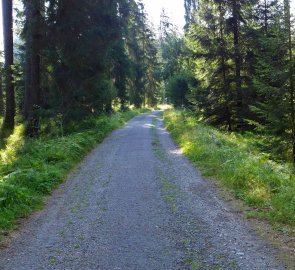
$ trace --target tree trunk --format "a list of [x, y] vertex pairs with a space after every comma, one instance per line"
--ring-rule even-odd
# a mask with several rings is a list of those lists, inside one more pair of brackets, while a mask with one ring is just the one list
[[267, 0], [264, 0], [264, 29], [266, 35], [268, 32], [268, 5]]
[[6, 107], [4, 123], [4, 129], [14, 130], [15, 106], [14, 88], [13, 77], [13, 68], [12, 70], [13, 64], [13, 20], [12, 16], [13, 8], [12, 0], [2, 0], [3, 22], [4, 43], [5, 65], [5, 75], [6, 97]]
[[26, 50], [25, 67], [26, 71], [25, 80], [25, 87], [24, 110], [24, 118], [28, 121], [27, 132], [33, 136], [38, 134], [39, 121], [39, 117], [38, 112], [40, 108], [41, 98], [40, 75], [41, 45], [40, 47], [41, 37], [41, 33], [40, 29], [42, 20], [41, 13], [41, 0], [30, 0], [25, 3], [26, 27]]
[[223, 83], [223, 90], [225, 97], [225, 112], [226, 116], [227, 128], [228, 131], [232, 131], [232, 127], [231, 114], [229, 104], [229, 86], [227, 78], [225, 53], [224, 34], [224, 18], [225, 12], [223, 9], [223, 4], [221, 1], [219, 4], [219, 25], [220, 29], [221, 49], [221, 64]]
[[290, 2], [289, 0], [285, 0], [284, 2], [285, 6], [285, 18], [286, 26], [288, 34], [288, 41], [289, 61], [290, 66], [289, 71], [289, 77], [290, 85], [289, 89], [290, 97], [291, 120], [292, 132], [292, 157], [294, 164], [295, 162], [295, 114], [294, 97], [294, 93], [295, 89], [294, 84], [294, 73], [293, 62], [292, 41], [291, 17], [290, 6]]
[[3, 70], [0, 66], [0, 116], [1, 118], [4, 114], [4, 106], [3, 97], [3, 93], [2, 78], [3, 77], [2, 74]]
[[197, 0], [184, 0], [185, 15], [186, 25], [187, 23], [186, 27], [188, 26], [192, 19], [193, 12], [196, 10], [197, 10], [199, 1]]
[[241, 86], [242, 83], [241, 78], [241, 63], [240, 42], [240, 22], [239, 24], [240, 18], [240, 5], [239, 0], [233, 0], [232, 3], [233, 28], [234, 42], [235, 74], [236, 89], [237, 101], [236, 105], [237, 107], [237, 129], [240, 130], [243, 128], [243, 96]]

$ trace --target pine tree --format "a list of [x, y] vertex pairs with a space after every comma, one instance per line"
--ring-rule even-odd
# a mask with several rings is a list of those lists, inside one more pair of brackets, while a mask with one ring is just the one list
[[15, 113], [15, 97], [14, 93], [13, 74], [13, 66], [14, 62], [13, 51], [13, 20], [12, 16], [13, 8], [13, 1], [7, 0], [2, 0], [3, 21], [4, 43], [5, 67], [4, 65], [5, 71], [5, 77], [6, 103], [4, 123], [4, 128], [9, 130], [13, 130], [15, 122], [14, 123]]
[[2, 82], [3, 84], [2, 80], [3, 76], [3, 68], [1, 64], [0, 67], [0, 116], [2, 117], [4, 114], [4, 109], [3, 94], [3, 87]]
[[125, 111], [128, 107], [128, 103], [129, 99], [127, 85], [128, 87], [128, 80], [131, 76], [131, 62], [128, 56], [126, 48], [127, 44], [126, 43], [126, 38], [128, 35], [128, 27], [130, 11], [130, 5], [129, 1], [125, 0], [121, 0], [119, 3], [119, 9], [118, 25], [119, 25], [118, 29], [120, 38], [118, 40], [115, 44], [113, 48], [111, 56], [113, 64], [112, 69], [112, 76], [115, 82], [114, 84], [117, 92], [117, 98], [119, 99], [121, 111]]
[[266, 2], [264, 0], [257, 5], [255, 20], [256, 30], [251, 34], [255, 37], [253, 45], [255, 48], [255, 70], [252, 78], [255, 89], [256, 95], [255, 103], [251, 107], [255, 115], [252, 119], [254, 124], [260, 129], [256, 131], [262, 131], [272, 135], [279, 136], [280, 140], [286, 140], [288, 127], [288, 111], [286, 82], [287, 78], [286, 68], [287, 64], [286, 58], [287, 52], [286, 36], [284, 32], [284, 26], [281, 22], [283, 11], [277, 1], [272, 1]]
[[199, 7], [198, 18], [199, 24], [192, 24], [187, 35], [187, 46], [190, 48], [195, 59], [194, 64], [194, 68], [198, 79], [201, 83], [200, 87], [196, 88], [192, 96], [191, 102], [196, 104], [207, 120], [213, 124], [226, 127], [227, 130], [232, 130], [232, 117], [233, 97], [233, 90], [230, 86], [231, 78], [234, 76], [232, 71], [233, 67], [230, 60], [231, 56], [229, 47], [230, 39], [229, 33], [225, 33], [226, 22], [225, 17], [226, 9], [225, 2], [215, 1], [202, 1]]
[[28, 121], [27, 130], [28, 134], [34, 136], [38, 134], [39, 124], [39, 117], [38, 112], [41, 106], [41, 50], [42, 36], [41, 32], [42, 22], [42, 6], [42, 0], [29, 0], [24, 2], [25, 6], [26, 24], [25, 31], [24, 35], [25, 35], [26, 58], [25, 59], [25, 85], [24, 108], [24, 118]]
[[50, 48], [51, 53], [49, 63], [53, 67], [53, 71], [52, 75], [58, 91], [52, 98], [56, 103], [57, 108], [62, 114], [66, 114], [68, 118], [76, 118], [83, 117], [87, 115], [111, 110], [112, 102], [116, 98], [116, 93], [114, 83], [112, 79], [112, 54], [114, 46], [116, 46], [121, 37], [117, 10], [117, 1], [83, 1], [83, 7], [76, 1], [59, 1], [58, 4], [53, 2], [50, 8], [50, 20], [49, 24], [51, 43], [55, 46]]
[[160, 29], [160, 47], [161, 51], [162, 71], [162, 77], [165, 83], [171, 77], [175, 75], [181, 71], [180, 58], [182, 56], [184, 43], [183, 38], [179, 33], [177, 27], [171, 23], [170, 19], [166, 13], [164, 9], [161, 14]]
[[194, 11], [198, 8], [199, 1], [197, 0], [184, 0], [185, 14], [185, 18], [186, 24], [185, 28], [189, 28], [188, 27], [191, 22], [193, 22], [193, 15]]
[[236, 105], [237, 115], [237, 127], [238, 129], [242, 129], [244, 124], [243, 113], [243, 109], [244, 105], [243, 103], [242, 82], [241, 73], [242, 63], [240, 46], [240, 29], [241, 9], [240, 4], [241, 4], [239, 0], [231, 0], [232, 17], [230, 18], [231, 22], [231, 26], [233, 34], [234, 44], [234, 51], [235, 73], [235, 87], [237, 103]]
[[292, 33], [291, 11], [290, 10], [290, 0], [284, 0], [285, 18], [285, 23], [287, 35], [288, 44], [289, 68], [289, 81], [290, 105], [291, 119], [292, 143], [292, 159], [295, 164], [295, 112], [294, 97], [295, 93], [294, 78], [294, 71], [293, 54]]
[[131, 103], [138, 108], [142, 106], [147, 102], [151, 105], [155, 105], [157, 97], [158, 88], [156, 79], [156, 75], [154, 72], [158, 65], [157, 60], [157, 54], [156, 41], [152, 30], [148, 23], [147, 16], [145, 11], [144, 4], [140, 1], [137, 3], [133, 1], [130, 1], [129, 30], [128, 28], [127, 43], [128, 53], [132, 63], [132, 75], [130, 79], [129, 94]]

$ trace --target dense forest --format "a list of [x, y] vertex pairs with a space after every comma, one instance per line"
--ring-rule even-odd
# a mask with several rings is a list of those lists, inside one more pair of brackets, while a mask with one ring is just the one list
[[[187, 107], [206, 122], [229, 132], [238, 132], [255, 134], [257, 143], [263, 151], [271, 153], [272, 158], [283, 160], [295, 160], [295, 131], [294, 86], [293, 29], [289, 0], [254, 0], [250, 1], [236, 0], [224, 0], [196, 1], [186, 0], [185, 4], [186, 14], [185, 38], [179, 38], [177, 46], [181, 46], [178, 56], [178, 68], [173, 64], [175, 71], [166, 78], [168, 95], [174, 105]], [[171, 33], [169, 36], [176, 36]]]
[[95, 115], [111, 112], [118, 109], [123, 111], [133, 106], [137, 108], [147, 106], [154, 107], [159, 103], [171, 103], [177, 107], [184, 107], [191, 111], [197, 118], [228, 132], [238, 132], [254, 134], [260, 147], [274, 158], [280, 160], [295, 160], [295, 135], [294, 72], [292, 19], [289, 0], [212, 0], [208, 1], [184, 0], [186, 26], [183, 31], [172, 24], [164, 9], [162, 15], [159, 29], [155, 29], [149, 21], [143, 3], [135, 0], [114, 0], [84, 1], [82, 5], [74, 0], [52, 0], [48, 1], [34, 0], [23, 1], [23, 9], [17, 11], [15, 29], [13, 34], [13, 1], [3, 1], [4, 49], [5, 62], [1, 69], [0, 112], [3, 117], [2, 134], [9, 134], [17, 122], [25, 123], [27, 136], [34, 137], [43, 132], [48, 132], [57, 123], [65, 125]]
[[5, 49], [5, 65], [2, 73], [5, 77], [4, 93], [0, 92], [0, 109], [4, 116], [3, 127], [6, 131], [13, 130], [16, 120], [26, 122], [27, 136], [38, 136], [42, 127], [47, 126], [52, 122], [60, 122], [67, 123], [103, 113], [110, 113], [114, 108], [127, 109], [131, 104], [138, 108], [146, 105], [154, 106], [158, 99], [159, 80], [157, 40], [154, 33], [147, 19], [143, 4], [132, 0], [106, 1], [83, 1], [83, 5], [78, 1], [47, 1], [35, 0], [23, 1], [23, 9], [17, 12], [17, 22], [15, 32], [20, 33], [17, 42], [13, 42], [13, 1], [3, 1], [3, 14]]

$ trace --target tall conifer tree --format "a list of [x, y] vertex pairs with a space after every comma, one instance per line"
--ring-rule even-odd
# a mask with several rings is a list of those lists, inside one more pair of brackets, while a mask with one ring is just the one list
[[6, 99], [6, 103], [4, 123], [4, 128], [11, 130], [14, 128], [15, 108], [15, 98], [13, 78], [13, 65], [14, 63], [13, 50], [13, 0], [2, 0], [3, 24], [4, 40], [4, 44], [5, 66], [4, 65], [5, 73], [5, 81]]

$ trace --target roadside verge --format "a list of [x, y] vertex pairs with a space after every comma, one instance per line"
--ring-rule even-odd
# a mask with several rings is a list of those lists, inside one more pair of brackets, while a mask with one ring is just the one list
[[80, 123], [78, 128], [64, 136], [52, 137], [43, 137], [31, 139], [23, 137], [22, 126], [17, 127], [14, 134], [8, 139], [6, 148], [0, 151], [0, 241], [9, 231], [17, 226], [17, 221], [43, 206], [45, 196], [49, 195], [59, 184], [63, 182], [68, 174], [85, 156], [91, 150], [107, 136], [112, 131], [123, 126], [128, 121], [137, 115], [148, 110], [135, 110], [122, 113], [116, 113], [111, 116], [104, 115], [94, 118], [86, 120], [82, 123]]
[[[170, 133], [183, 152], [201, 172], [203, 176], [210, 179], [214, 179], [217, 184], [230, 193], [229, 196], [238, 199], [236, 205], [246, 218], [251, 218], [251, 221], [255, 221], [255, 225], [259, 230], [261, 235], [294, 256], [295, 252], [295, 177], [292, 168], [286, 164], [280, 164], [270, 160], [265, 154], [260, 152], [248, 143], [246, 139], [242, 135], [225, 133], [197, 121], [195, 117], [181, 110], [169, 110], [164, 113], [164, 121], [167, 129]], [[233, 199], [228, 198], [229, 201]]]

